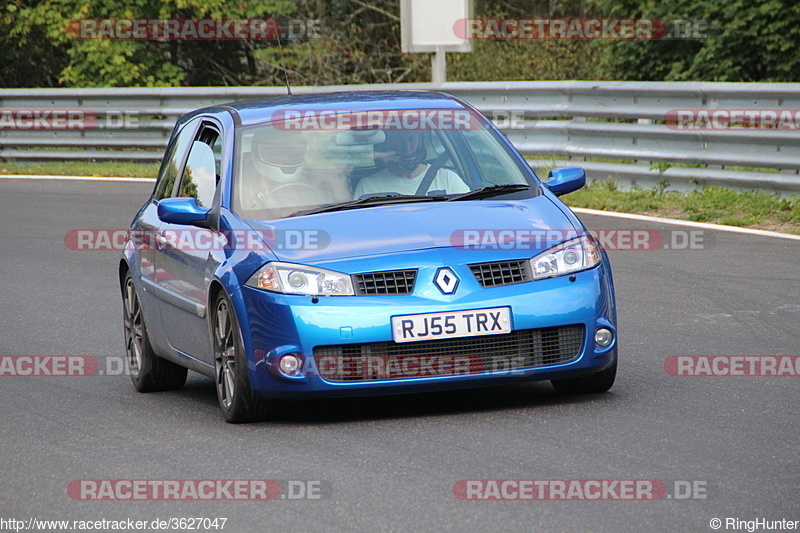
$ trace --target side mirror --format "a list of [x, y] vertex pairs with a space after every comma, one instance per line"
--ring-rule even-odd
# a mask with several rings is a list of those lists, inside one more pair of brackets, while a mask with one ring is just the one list
[[553, 192], [557, 197], [577, 190], [581, 188], [585, 185], [586, 179], [585, 171], [581, 168], [576, 166], [568, 166], [556, 168], [550, 171], [547, 181], [543, 182], [543, 185]]
[[185, 225], [197, 225], [203, 227], [207, 221], [210, 210], [198, 206], [196, 200], [190, 197], [174, 197], [160, 200], [157, 209], [157, 214], [159, 219], [166, 223]]

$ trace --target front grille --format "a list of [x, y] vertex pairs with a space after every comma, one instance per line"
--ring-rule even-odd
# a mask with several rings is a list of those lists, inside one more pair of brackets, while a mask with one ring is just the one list
[[585, 329], [582, 324], [556, 327], [515, 331], [507, 334], [403, 343], [385, 342], [362, 344], [319, 346], [313, 350], [319, 376], [331, 382], [357, 382], [455, 375], [475, 374], [533, 368], [571, 361], [579, 356], [583, 343]]
[[482, 287], [490, 287], [520, 283], [532, 280], [530, 265], [529, 260], [520, 260], [518, 261], [508, 261], [474, 264], [470, 265], [470, 268]]
[[399, 271], [391, 271], [364, 273], [354, 275], [356, 282], [355, 292], [359, 295], [395, 295], [412, 294], [417, 271], [415, 270], [401, 270]]

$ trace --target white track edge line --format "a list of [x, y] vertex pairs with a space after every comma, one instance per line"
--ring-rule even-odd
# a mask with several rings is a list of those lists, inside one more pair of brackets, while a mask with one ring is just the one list
[[800, 240], [800, 235], [795, 235], [770, 231], [715, 224], [696, 222], [633, 214], [582, 208], [571, 208], [573, 212], [593, 215], [606, 216], [635, 220], [693, 227], [721, 231], [769, 237], [782, 238], [794, 240]]
[[86, 181], [101, 181], [124, 182], [139, 182], [150, 183], [155, 182], [155, 178], [142, 178], [120, 177], [100, 177], [78, 176], [43, 175], [6, 175], [0, 174], [0, 179], [20, 179], [43, 180], [63, 180]]

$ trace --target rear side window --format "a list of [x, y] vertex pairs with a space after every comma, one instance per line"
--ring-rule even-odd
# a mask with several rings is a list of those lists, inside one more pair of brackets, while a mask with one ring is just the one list
[[196, 129], [197, 121], [195, 120], [187, 123], [181, 130], [173, 140], [166, 153], [161, 166], [154, 195], [157, 200], [172, 196], [178, 174], [189, 146], [194, 139], [194, 134]]

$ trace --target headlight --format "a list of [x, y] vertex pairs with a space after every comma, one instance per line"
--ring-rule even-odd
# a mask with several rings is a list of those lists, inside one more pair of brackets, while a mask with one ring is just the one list
[[265, 265], [251, 276], [245, 284], [252, 287], [281, 293], [318, 296], [354, 295], [353, 286], [349, 275], [328, 270], [307, 266], [276, 262], [272, 262]]
[[558, 245], [538, 255], [531, 260], [533, 279], [540, 279], [559, 276], [587, 269], [595, 266], [601, 262], [601, 254], [598, 244], [591, 236], [583, 236]]

